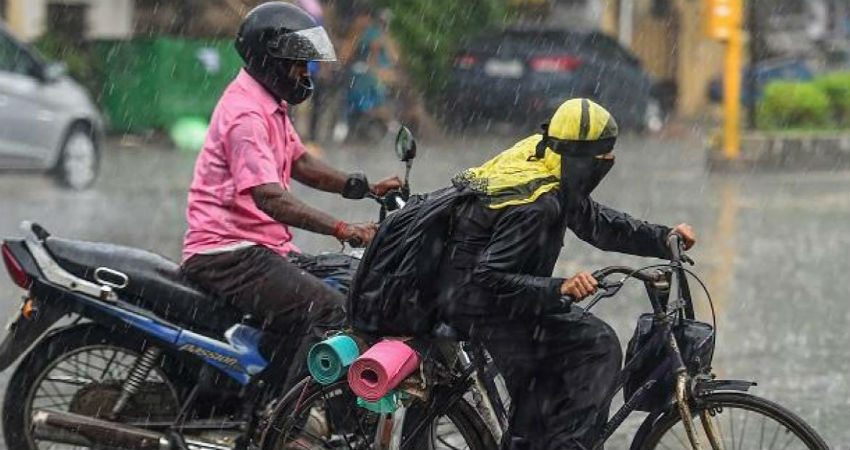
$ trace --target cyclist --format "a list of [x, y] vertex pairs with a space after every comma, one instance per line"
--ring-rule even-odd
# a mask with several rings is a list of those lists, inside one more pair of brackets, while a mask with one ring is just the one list
[[[370, 223], [346, 223], [299, 200], [289, 190], [292, 177], [310, 187], [351, 197], [354, 178], [325, 164], [307, 153], [287, 114], [289, 106], [301, 103], [309, 97], [313, 88], [307, 65], [309, 61], [335, 61], [334, 50], [324, 28], [297, 6], [282, 2], [270, 2], [257, 7], [248, 13], [241, 25], [236, 40], [236, 48], [245, 65], [224, 93], [214, 111], [204, 146], [197, 160], [193, 180], [189, 191], [187, 212], [188, 228], [184, 242], [182, 267], [188, 278], [265, 322], [263, 326], [276, 334], [280, 341], [278, 371], [293, 367], [285, 379], [294, 380], [304, 365], [289, 363], [302, 360], [300, 355], [324, 330], [341, 326], [344, 320], [343, 296], [291, 262], [288, 257], [299, 250], [293, 245], [289, 225], [341, 239], [369, 243], [377, 229]], [[373, 192], [380, 195], [401, 185], [394, 176], [370, 187]]]
[[438, 303], [444, 320], [463, 333], [483, 341], [506, 379], [512, 402], [510, 429], [502, 444], [509, 449], [574, 449], [589, 444], [605, 422], [622, 360], [620, 345], [614, 330], [603, 321], [574, 306], [561, 306], [560, 297], [568, 294], [578, 301], [596, 291], [597, 281], [586, 271], [567, 279], [551, 277], [567, 228], [581, 239], [603, 250], [653, 257], [668, 257], [665, 241], [669, 233], [680, 233], [689, 249], [696, 241], [692, 228], [685, 223], [672, 228], [642, 221], [593, 201], [590, 194], [614, 164], [613, 148], [619, 131], [613, 117], [602, 107], [587, 99], [572, 99], [561, 104], [541, 133], [526, 138], [480, 166], [464, 171], [453, 179], [454, 186], [476, 190], [473, 201], [459, 203], [452, 215], [452, 231], [440, 266]]

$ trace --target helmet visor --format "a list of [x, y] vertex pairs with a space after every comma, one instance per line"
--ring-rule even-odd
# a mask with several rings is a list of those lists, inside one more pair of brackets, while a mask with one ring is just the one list
[[270, 41], [268, 45], [268, 50], [270, 55], [276, 58], [280, 58], [307, 61], [336, 61], [336, 55], [330, 39], [322, 25], [302, 30], [285, 33]]

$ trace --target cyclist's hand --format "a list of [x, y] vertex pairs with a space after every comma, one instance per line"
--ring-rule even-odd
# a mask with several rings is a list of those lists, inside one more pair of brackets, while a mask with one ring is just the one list
[[354, 223], [352, 224], [347, 224], [338, 238], [343, 241], [347, 242], [355, 247], [366, 246], [374, 237], [378, 228], [377, 224], [371, 223]]
[[683, 242], [683, 246], [685, 250], [688, 250], [694, 246], [696, 242], [696, 234], [691, 225], [686, 223], [682, 223], [673, 228], [674, 229], [670, 232], [678, 234], [682, 238]]
[[380, 181], [376, 184], [370, 186], [370, 191], [377, 196], [381, 196], [385, 195], [388, 191], [396, 189], [400, 189], [402, 184], [398, 176], [393, 176]]
[[581, 272], [571, 278], [565, 280], [561, 286], [560, 291], [561, 295], [571, 295], [576, 301], [580, 301], [597, 290], [598, 282], [590, 273], [585, 271], [586, 272]]

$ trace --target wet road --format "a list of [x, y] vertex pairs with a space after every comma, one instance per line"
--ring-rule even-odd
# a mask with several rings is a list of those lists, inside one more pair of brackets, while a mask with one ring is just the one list
[[[670, 224], [686, 221], [694, 225], [701, 239], [692, 255], [698, 264], [694, 267], [711, 289], [718, 311], [719, 337], [714, 367], [722, 377], [758, 380], [755, 392], [789, 407], [816, 427], [834, 448], [850, 448], [850, 283], [850, 172], [711, 174], [705, 173], [699, 135], [671, 140], [623, 138], [617, 148], [617, 164], [594, 198], [648, 220]], [[0, 174], [0, 236], [19, 235], [18, 224], [22, 219], [36, 220], [55, 234], [71, 238], [107, 241], [149, 249], [177, 259], [179, 255], [184, 223], [185, 192], [191, 177], [194, 156], [158, 149], [152, 145], [130, 148], [114, 146], [106, 151], [101, 179], [93, 190], [79, 194], [56, 189], [48, 179], [22, 175]], [[448, 143], [420, 144], [420, 157], [414, 165], [412, 183], [415, 190], [427, 190], [443, 186], [454, 172], [479, 162], [514, 141], [512, 136], [460, 138]], [[326, 157], [341, 168], [365, 170], [373, 179], [403, 171], [395, 160], [388, 141], [377, 148], [328, 149]], [[580, 269], [592, 269], [611, 264], [646, 265], [646, 260], [597, 251], [569, 235], [556, 275], [566, 276]], [[625, 342], [630, 336], [638, 313], [648, 307], [637, 284], [599, 307], [597, 313], [612, 322]], [[378, 210], [368, 201], [353, 202], [296, 187], [298, 196], [347, 220], [375, 219]], [[308, 252], [339, 249], [334, 239], [298, 232], [296, 241]], [[8, 317], [17, 306], [19, 292], [4, 274], [0, 278], [3, 316]], [[626, 433], [619, 433], [609, 448], [625, 448]], [[0, 375], [0, 388], [4, 388], [10, 371]]]

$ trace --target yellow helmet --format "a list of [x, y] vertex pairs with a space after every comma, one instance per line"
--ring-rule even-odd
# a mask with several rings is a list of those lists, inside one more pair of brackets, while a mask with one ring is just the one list
[[604, 108], [591, 100], [584, 98], [574, 98], [566, 101], [559, 106], [549, 122], [543, 126], [544, 136], [540, 143], [537, 156], [541, 157], [547, 147], [564, 156], [594, 156], [609, 152], [613, 147], [618, 134], [618, 126], [613, 116]]

